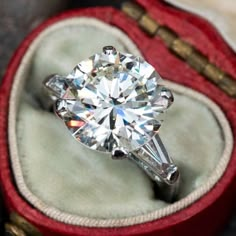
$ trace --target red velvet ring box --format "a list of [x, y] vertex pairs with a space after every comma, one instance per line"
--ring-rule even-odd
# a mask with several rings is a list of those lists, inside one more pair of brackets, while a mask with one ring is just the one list
[[[1, 86], [0, 158], [1, 186], [8, 212], [14, 213], [23, 218], [44, 236], [79, 235], [157, 235], [161, 236], [194, 235], [216, 235], [226, 222], [234, 205], [235, 187], [236, 149], [233, 144], [236, 130], [236, 99], [229, 96], [222, 90], [192, 68], [170, 51], [159, 37], [151, 37], [144, 32], [135, 21], [119, 10], [109, 7], [101, 8], [97, 7], [66, 12], [45, 22], [34, 30], [22, 43], [12, 58]], [[50, 73], [68, 74], [75, 64], [100, 50], [104, 44], [112, 44], [121, 50], [140, 55], [153, 65], [173, 91], [176, 99], [160, 132], [164, 142], [181, 170], [182, 178], [179, 199], [171, 204], [155, 199], [150, 180], [141, 170], [127, 160], [115, 161], [105, 157], [97, 157], [73, 140], [53, 114], [42, 109], [39, 103], [41, 81]], [[149, 1], [139, 0], [138, 2], [153, 19], [173, 30], [179, 37], [192, 45], [216, 65], [236, 79], [236, 56], [212, 25], [200, 18], [159, 1]]]

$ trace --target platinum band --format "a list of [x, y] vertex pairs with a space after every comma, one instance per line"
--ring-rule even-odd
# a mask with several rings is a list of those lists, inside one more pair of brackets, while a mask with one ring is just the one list
[[177, 166], [173, 162], [169, 156], [158, 134], [156, 134], [148, 143], [144, 145], [139, 149], [133, 152], [128, 157], [144, 170], [149, 177], [157, 184], [157, 191], [158, 197], [164, 200], [169, 202], [173, 202], [177, 197], [179, 187], [180, 179], [180, 174]]

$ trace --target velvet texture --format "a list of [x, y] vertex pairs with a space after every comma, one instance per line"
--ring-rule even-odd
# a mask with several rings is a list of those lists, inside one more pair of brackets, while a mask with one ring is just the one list
[[[114, 9], [109, 8], [105, 9], [91, 9], [68, 13], [53, 19], [44, 24], [31, 34], [18, 50], [9, 66], [0, 92], [4, 95], [1, 101], [1, 135], [1, 183], [9, 210], [15, 210], [26, 217], [30, 222], [39, 227], [44, 235], [150, 235], [187, 235], [199, 235], [204, 228], [204, 235], [214, 235], [224, 222], [229, 214], [235, 192], [235, 166], [236, 162], [235, 158], [235, 148], [232, 157], [231, 162], [222, 178], [216, 186], [208, 194], [188, 208], [171, 216], [155, 221], [147, 223], [118, 229], [112, 228], [107, 228], [103, 229], [69, 226], [52, 220], [46, 217], [32, 208], [18, 195], [11, 178], [8, 159], [7, 140], [7, 133], [6, 131], [7, 123], [8, 101], [11, 87], [12, 79], [24, 53], [32, 40], [47, 26], [61, 19], [78, 15], [84, 15], [96, 17], [117, 26], [125, 31], [135, 42], [140, 48], [142, 52], [149, 61], [158, 68], [162, 76], [193, 88], [205, 94], [218, 103], [225, 113], [231, 123], [232, 129], [235, 135], [236, 105], [235, 100], [231, 99], [216, 87], [198, 74], [170, 53], [159, 39], [151, 39], [143, 33], [133, 21]], [[236, 62], [234, 54], [227, 46], [213, 28], [206, 22], [194, 16], [184, 13], [155, 1], [139, 1], [146, 7], [150, 9], [150, 14], [163, 23], [168, 25], [199, 48], [203, 52], [210, 57], [210, 59], [235, 77], [236, 75]], [[206, 220], [217, 215], [219, 216], [213, 221]], [[167, 68], [168, 64], [174, 65], [171, 71]], [[221, 212], [220, 216], [217, 212]]]
[[224, 2], [220, 0], [205, 0], [201, 1], [195, 0], [187, 1], [189, 0], [164, 0], [174, 6], [175, 6], [203, 17], [204, 18], [210, 21], [218, 30], [227, 42], [232, 47], [235, 52], [236, 50], [236, 31], [234, 25], [235, 19], [236, 21], [236, 16], [235, 9], [236, 5], [235, 1], [229, 0], [224, 1]]

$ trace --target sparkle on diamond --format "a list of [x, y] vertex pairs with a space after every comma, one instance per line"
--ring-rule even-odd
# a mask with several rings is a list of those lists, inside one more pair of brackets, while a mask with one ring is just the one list
[[161, 125], [158, 116], [166, 110], [172, 102], [173, 98], [169, 90], [159, 84], [160, 77], [152, 66], [141, 58], [128, 54], [118, 52], [114, 50], [111, 54], [104, 53], [96, 54], [78, 64], [67, 77], [55, 76], [52, 81], [54, 92], [56, 92], [58, 99], [55, 106], [56, 112], [63, 120], [70, 131], [77, 140], [93, 149], [106, 152], [110, 152], [117, 147], [122, 147], [129, 151], [135, 150], [148, 141], [155, 135]]

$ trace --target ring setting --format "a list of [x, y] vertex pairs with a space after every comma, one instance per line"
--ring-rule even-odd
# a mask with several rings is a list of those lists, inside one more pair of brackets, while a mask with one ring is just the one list
[[52, 103], [53, 102], [54, 110], [57, 115], [65, 124], [71, 134], [76, 140], [92, 150], [106, 153], [110, 153], [113, 159], [120, 159], [127, 158], [133, 161], [145, 171], [148, 176], [157, 184], [159, 197], [170, 202], [176, 199], [179, 187], [180, 177], [178, 168], [168, 154], [159, 136], [158, 132], [162, 124], [163, 118], [163, 113], [170, 107], [174, 100], [172, 93], [170, 90], [161, 84], [162, 80], [160, 76], [156, 71], [153, 66], [140, 57], [125, 53], [120, 52], [112, 46], [105, 46], [101, 53], [97, 53], [76, 65], [70, 74], [66, 76], [56, 75], [52, 75], [46, 78], [44, 85]]

